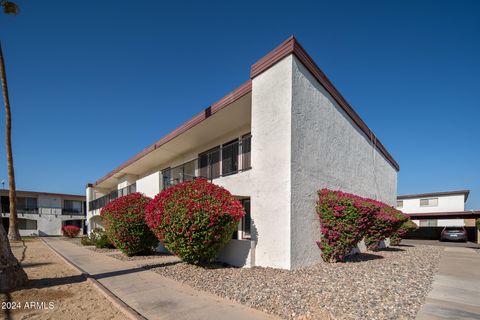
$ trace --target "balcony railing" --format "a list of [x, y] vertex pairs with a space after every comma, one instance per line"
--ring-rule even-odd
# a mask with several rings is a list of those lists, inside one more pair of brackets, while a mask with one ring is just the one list
[[115, 190], [97, 199], [93, 200], [89, 202], [89, 209], [90, 211], [102, 208], [103, 207], [111, 201], [123, 196], [136, 192], [136, 185], [135, 183], [121, 189]]
[[[86, 214], [83, 211], [83, 210], [67, 208], [40, 207], [40, 208], [17, 209], [17, 215], [22, 216], [26, 214], [34, 214], [36, 215], [41, 214], [52, 215], [50, 214], [61, 215], [78, 215], [82, 216]], [[7, 212], [2, 212], [2, 214], [9, 214], [8, 209]]]
[[163, 181], [163, 188], [165, 188], [186, 181], [194, 180], [200, 178], [211, 180], [224, 176], [235, 174], [247, 170], [251, 168], [251, 135], [240, 140], [235, 141], [216, 148], [202, 154], [198, 158], [191, 160], [173, 168], [169, 168], [162, 171]]

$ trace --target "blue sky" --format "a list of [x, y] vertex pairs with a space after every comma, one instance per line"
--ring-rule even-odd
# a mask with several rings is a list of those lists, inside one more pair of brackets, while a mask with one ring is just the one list
[[[467, 209], [480, 208], [479, 138], [480, 96], [480, 1], [328, 1], [296, 2], [262, 1], [222, 2], [98, 1], [92, 3], [77, 1], [35, 1], [17, 0], [23, 12], [17, 17], [0, 16], [0, 35], [6, 56], [13, 115], [13, 139], [18, 189], [73, 193], [84, 193], [85, 184], [96, 180], [248, 79], [250, 66], [293, 33], [326, 74], [384, 144], [400, 165], [398, 188], [400, 194], [463, 189], [472, 189]], [[0, 153], [0, 178], [8, 176], [3, 144]], [[0, 140], [4, 141], [4, 115], [2, 109]]]

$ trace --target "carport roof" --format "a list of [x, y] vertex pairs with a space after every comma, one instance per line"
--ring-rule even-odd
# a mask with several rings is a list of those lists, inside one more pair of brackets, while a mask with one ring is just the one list
[[419, 213], [405, 213], [412, 219], [433, 219], [437, 218], [442, 219], [442, 218], [463, 219], [476, 218], [480, 218], [480, 211], [478, 210], [471, 210], [469, 211], [446, 212], [441, 212]]

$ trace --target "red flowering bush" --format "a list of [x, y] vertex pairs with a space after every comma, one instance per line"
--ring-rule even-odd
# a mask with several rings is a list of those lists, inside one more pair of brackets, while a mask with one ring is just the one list
[[106, 234], [111, 243], [125, 254], [129, 256], [144, 253], [151, 253], [158, 244], [158, 240], [145, 223], [144, 216], [145, 208], [151, 199], [139, 193], [134, 193], [115, 199], [102, 208], [101, 213], [103, 220]]
[[225, 189], [209, 182], [203, 178], [178, 184], [164, 190], [155, 197], [147, 207], [145, 217], [147, 224], [167, 249], [188, 263], [201, 264], [211, 262], [217, 255], [220, 250], [230, 239], [244, 213], [241, 203]]
[[411, 219], [407, 217], [407, 218], [401, 225], [397, 230], [397, 231], [393, 233], [390, 237], [390, 245], [394, 246], [399, 245], [403, 237], [408, 233], [418, 228], [418, 227]]
[[71, 225], [67, 225], [62, 227], [62, 231], [64, 236], [72, 238], [76, 237], [80, 232], [81, 229], [79, 227]]
[[379, 249], [380, 242], [384, 240], [394, 234], [402, 224], [402, 223], [408, 219], [402, 212], [381, 202], [378, 202], [378, 209], [375, 213], [375, 217], [373, 225], [367, 230], [365, 237], [365, 243], [368, 249], [374, 251]]
[[322, 238], [316, 243], [322, 251], [322, 258], [327, 262], [333, 262], [342, 261], [362, 239], [368, 230], [374, 224], [375, 213], [378, 207], [377, 202], [373, 200], [360, 197], [352, 194], [327, 189], [323, 189], [318, 192], [319, 198], [316, 209], [320, 219]]

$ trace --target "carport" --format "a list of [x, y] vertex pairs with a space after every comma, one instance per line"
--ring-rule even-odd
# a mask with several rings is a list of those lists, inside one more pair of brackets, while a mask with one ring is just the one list
[[[419, 220], [420, 222], [428, 220], [454, 220], [463, 219], [465, 222], [465, 227], [467, 231], [469, 241], [478, 242], [479, 238], [479, 233], [475, 226], [475, 219], [480, 218], [480, 211], [470, 210], [472, 211], [446, 212], [418, 213], [410, 213], [408, 214], [412, 220]], [[440, 240], [440, 234], [444, 227], [442, 226], [421, 226], [416, 230], [408, 234], [404, 238], [411, 239]]]

